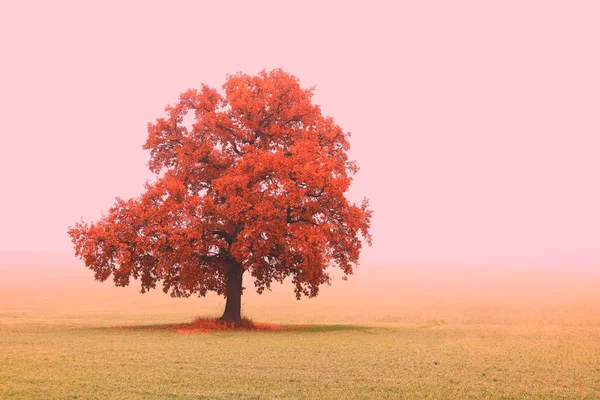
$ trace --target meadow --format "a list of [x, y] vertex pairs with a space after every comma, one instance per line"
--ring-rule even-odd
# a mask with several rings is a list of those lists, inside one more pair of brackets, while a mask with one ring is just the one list
[[275, 323], [286, 329], [269, 332], [221, 332], [180, 334], [172, 325], [189, 321], [199, 315], [217, 316], [224, 302], [215, 296], [205, 298], [173, 299], [158, 291], [140, 295], [137, 287], [115, 288], [111, 284], [94, 282], [91, 273], [68, 255], [56, 254], [0, 254], [0, 399], [430, 399], [600, 399], [600, 295], [596, 289], [599, 274], [593, 270], [515, 268], [405, 267], [364, 264], [347, 283], [338, 278], [315, 299], [296, 301], [289, 286], [279, 285], [261, 296], [249, 291], [243, 296], [245, 314], [257, 321]]

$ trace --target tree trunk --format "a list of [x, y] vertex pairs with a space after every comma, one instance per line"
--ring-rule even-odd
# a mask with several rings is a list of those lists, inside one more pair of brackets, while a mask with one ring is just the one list
[[226, 301], [225, 311], [224, 312], [220, 319], [221, 321], [234, 322], [241, 322], [241, 306], [242, 284], [242, 277], [244, 270], [241, 264], [236, 261], [232, 261], [229, 265], [227, 276]]

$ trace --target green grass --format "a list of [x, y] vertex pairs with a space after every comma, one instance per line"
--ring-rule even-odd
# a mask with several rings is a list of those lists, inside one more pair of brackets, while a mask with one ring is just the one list
[[365, 274], [324, 288], [315, 299], [295, 301], [291, 284], [278, 285], [261, 297], [250, 290], [243, 296], [243, 309], [254, 321], [281, 324], [287, 330], [179, 334], [173, 325], [191, 322], [195, 315], [218, 316], [223, 308], [223, 299], [210, 294], [207, 298], [173, 299], [157, 290], [140, 296], [138, 284], [125, 288], [94, 282], [89, 272], [69, 258], [53, 260], [46, 255], [37, 258], [8, 260], [3, 270], [0, 256], [0, 399], [441, 399], [600, 399], [600, 273], [595, 270], [524, 270], [438, 268], [390, 269], [364, 268]]
[[547, 399], [597, 399], [600, 393], [600, 335], [597, 327], [558, 327], [461, 324], [456, 326], [436, 320], [427, 324], [399, 327], [372, 327], [352, 325], [317, 325], [272, 332], [226, 332], [183, 334], [164, 328], [169, 325], [140, 322], [129, 326], [107, 317], [100, 323], [94, 319], [30, 321], [13, 315], [13, 319], [0, 325], [0, 399], [368, 399], [503, 399], [520, 398]]
[[371, 328], [367, 326], [353, 325], [342, 324], [324, 325], [283, 325], [287, 328], [296, 331], [300, 333], [304, 332], [305, 333], [333, 332], [348, 331], [353, 331], [368, 332]]

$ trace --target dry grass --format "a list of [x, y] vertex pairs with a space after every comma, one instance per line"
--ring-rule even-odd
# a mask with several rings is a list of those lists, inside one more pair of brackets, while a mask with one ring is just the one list
[[256, 323], [244, 316], [240, 322], [234, 322], [222, 321], [217, 318], [205, 317], [196, 317], [191, 323], [175, 325], [177, 332], [183, 334], [206, 332], [248, 331], [263, 332], [284, 330], [285, 328], [274, 324], [266, 323]]
[[[271, 321], [280, 329], [251, 322], [241, 329], [223, 330], [212, 317], [193, 320], [194, 315], [218, 315], [223, 302], [214, 296], [206, 299], [171, 299], [159, 292], [141, 296], [133, 288], [123, 289], [93, 282], [87, 272], [74, 262], [65, 262], [62, 275], [55, 275], [59, 265], [38, 259], [39, 267], [33, 274], [28, 259], [16, 268], [0, 263], [0, 400], [13, 399], [469, 399], [600, 399], [600, 298], [596, 271], [496, 271], [426, 269], [387, 271], [377, 270], [381, 275], [359, 275], [349, 282], [336, 282], [315, 300], [295, 302], [289, 287], [276, 287], [273, 293], [244, 295], [244, 311], [259, 321]], [[203, 331], [197, 334], [180, 334], [177, 329], [193, 331]]]

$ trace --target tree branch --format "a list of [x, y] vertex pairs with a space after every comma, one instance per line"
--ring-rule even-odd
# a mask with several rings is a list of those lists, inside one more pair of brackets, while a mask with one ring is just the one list
[[304, 222], [304, 223], [308, 223], [314, 226], [318, 226], [319, 225], [315, 222], [311, 220], [307, 219], [303, 217], [292, 217], [291, 212], [292, 214], [292, 208], [288, 207], [286, 211], [287, 216], [285, 221], [289, 224]]

